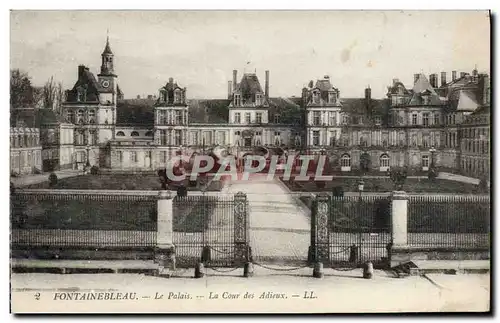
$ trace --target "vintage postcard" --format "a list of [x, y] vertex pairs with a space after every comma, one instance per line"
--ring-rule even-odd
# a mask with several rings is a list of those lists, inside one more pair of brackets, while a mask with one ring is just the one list
[[327, 313], [490, 312], [491, 203], [490, 190], [491, 116], [490, 11], [31, 11], [15, 10], [10, 13], [10, 227], [11, 313]]

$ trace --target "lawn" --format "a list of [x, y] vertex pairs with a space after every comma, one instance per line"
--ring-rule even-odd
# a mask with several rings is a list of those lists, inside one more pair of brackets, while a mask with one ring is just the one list
[[[149, 174], [115, 174], [93, 175], [89, 174], [75, 177], [71, 177], [59, 179], [53, 189], [71, 189], [94, 190], [161, 190], [161, 183], [158, 176]], [[220, 191], [223, 185], [221, 181], [211, 181], [210, 186], [209, 184], [205, 191]], [[49, 182], [44, 182], [23, 187], [29, 189], [49, 189]], [[183, 182], [189, 191], [200, 191], [203, 187], [203, 183], [196, 186], [190, 185], [187, 179]], [[205, 182], [209, 181], [211, 177], [203, 179]], [[170, 189], [177, 189], [173, 185]]]
[[[436, 179], [434, 182], [428, 179], [408, 178], [403, 186], [403, 190], [410, 193], [420, 193], [424, 192], [429, 193], [480, 193], [478, 185], [471, 184], [442, 179]], [[332, 192], [334, 187], [342, 187], [345, 192], [358, 192], [358, 187], [359, 179], [355, 178], [334, 178], [332, 181], [326, 182], [324, 188], [318, 188], [317, 183], [313, 181], [282, 181], [291, 191], [298, 192]], [[364, 192], [390, 192], [394, 190], [394, 183], [388, 178], [364, 178]]]

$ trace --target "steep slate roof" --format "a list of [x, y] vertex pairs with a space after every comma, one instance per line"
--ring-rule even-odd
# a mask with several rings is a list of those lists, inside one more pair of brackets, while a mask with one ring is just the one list
[[128, 99], [124, 100], [119, 100], [117, 103], [117, 121], [116, 123], [118, 126], [123, 125], [132, 125], [146, 127], [153, 127], [154, 123], [154, 106], [157, 100], [151, 99]]
[[109, 42], [109, 37], [107, 37], [107, 39], [106, 43], [105, 48], [102, 54], [108, 54], [113, 55], [113, 54], [110, 47]]
[[329, 78], [327, 79], [317, 80], [315, 87], [316, 88], [323, 92], [324, 91], [329, 91], [333, 88], [330, 82]]
[[81, 74], [80, 74], [78, 79], [72, 89], [67, 91], [67, 102], [77, 102], [77, 95], [78, 91], [76, 90], [80, 87], [83, 87], [87, 89], [87, 102], [98, 102], [98, 96], [100, 92], [106, 92], [107, 90], [101, 87], [94, 75], [87, 67], [84, 67]]
[[219, 124], [227, 124], [229, 116], [229, 105], [231, 100], [226, 99], [222, 99], [202, 100], [192, 99], [188, 101], [189, 123], [203, 123], [208, 124], [212, 123]]
[[412, 96], [408, 104], [411, 105], [420, 105], [424, 103], [422, 96], [429, 96], [429, 100], [430, 104], [434, 105], [438, 105], [442, 103], [442, 101], [439, 96], [431, 85], [427, 77], [423, 74], [419, 74], [418, 78], [414, 85], [412, 90], [413, 92]]
[[477, 102], [475, 93], [473, 91], [461, 90], [459, 91], [459, 98], [457, 103], [456, 104], [456, 111], [460, 111], [471, 112], [476, 111], [479, 105]]
[[263, 93], [262, 88], [258, 79], [257, 75], [253, 73], [245, 73], [242, 78], [240, 83], [236, 86], [236, 92], [240, 92], [244, 103], [250, 100], [254, 101], [256, 93]]
[[285, 98], [280, 97], [276, 98], [269, 98], [269, 122], [272, 123], [274, 122], [274, 117], [276, 114], [280, 114], [279, 124], [300, 124], [302, 120], [304, 112], [300, 104], [300, 97], [299, 99], [299, 103], [296, 102], [298, 98]]

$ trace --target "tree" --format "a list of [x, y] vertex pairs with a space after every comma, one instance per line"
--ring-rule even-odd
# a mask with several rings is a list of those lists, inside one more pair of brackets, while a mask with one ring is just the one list
[[34, 91], [30, 78], [27, 73], [23, 72], [18, 69], [13, 69], [15, 70], [11, 70], [10, 81], [10, 107], [11, 111], [22, 108], [32, 108], [35, 102]]
[[370, 155], [367, 153], [362, 153], [360, 157], [360, 167], [363, 172], [368, 172], [370, 168], [370, 164], [371, 160], [370, 159]]
[[45, 83], [42, 89], [42, 97], [43, 103], [42, 107], [45, 109], [54, 109], [55, 102], [56, 98], [56, 92], [57, 90], [55, 82], [54, 84], [53, 76], [51, 76], [49, 80]]
[[396, 190], [402, 190], [408, 175], [408, 171], [406, 167], [401, 168], [397, 168], [393, 167], [395, 168], [391, 168], [389, 172], [390, 178], [393, 183]]

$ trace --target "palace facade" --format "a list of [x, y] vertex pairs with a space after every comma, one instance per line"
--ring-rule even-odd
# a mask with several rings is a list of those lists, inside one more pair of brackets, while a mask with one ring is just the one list
[[115, 170], [154, 170], [167, 166], [169, 159], [180, 151], [185, 154], [207, 151], [217, 146], [223, 146], [232, 154], [242, 156], [256, 146], [279, 147], [291, 153], [327, 153], [333, 169], [342, 172], [351, 172], [361, 168], [384, 172], [395, 166], [407, 166], [415, 170], [426, 171], [432, 166], [476, 176], [489, 175], [490, 100], [489, 79], [487, 74], [479, 74], [476, 69], [470, 74], [453, 72], [451, 80], [446, 80], [446, 73], [441, 73], [441, 81], [438, 85], [438, 75], [415, 74], [413, 84], [407, 86], [395, 78], [389, 86], [385, 99], [372, 99], [370, 87], [364, 90], [364, 95], [358, 98], [343, 98], [338, 88], [332, 84], [328, 76], [309, 84], [298, 97], [272, 97], [270, 91], [270, 72], [266, 70], [263, 88], [256, 73], [245, 73], [239, 78], [236, 69], [228, 83], [228, 98], [213, 100], [189, 100], [188, 89], [171, 78], [158, 91], [157, 95], [141, 99], [125, 99], [118, 85], [118, 76], [114, 68], [115, 58], [108, 39], [101, 57], [100, 73], [96, 76], [85, 66], [79, 65], [77, 79], [72, 89], [67, 91], [62, 116], [41, 125], [43, 149], [52, 153], [43, 153], [43, 164], [54, 168], [82, 168], [86, 165], [95, 165], [101, 168]]

